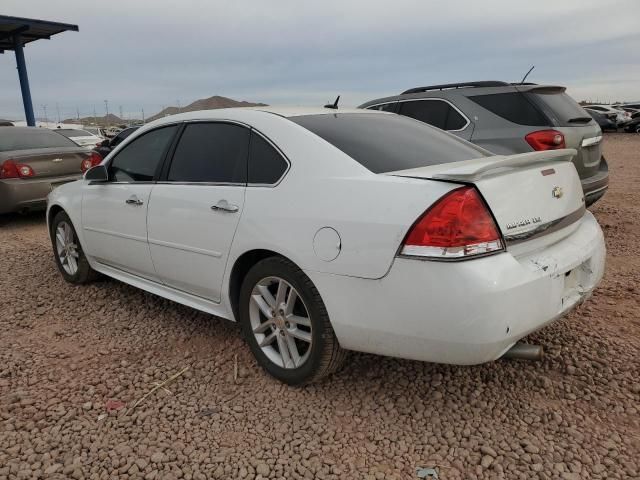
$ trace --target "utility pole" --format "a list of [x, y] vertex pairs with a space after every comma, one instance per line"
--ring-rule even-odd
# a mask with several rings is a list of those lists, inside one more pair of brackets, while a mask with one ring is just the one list
[[44, 116], [45, 122], [47, 125], [48, 126], [47, 108], [47, 106], [48, 105], [44, 104], [42, 106], [44, 112]]
[[104, 100], [106, 113], [105, 117], [105, 121], [107, 116], [108, 118], [109, 113], [108, 104], [108, 100]]
[[181, 106], [179, 98], [176, 102], [177, 102], [178, 113], [181, 113]]
[[96, 122], [96, 115], [95, 104], [93, 107], [93, 121], [94, 125], [98, 124]]
[[80, 120], [79, 111], [79, 109], [76, 105], [76, 110], [77, 118], [78, 122]]
[[56, 101], [57, 120], [58, 125], [60, 122], [60, 114], [59, 105]]
[[145, 119], [144, 108], [141, 109], [142, 117], [142, 121], [143, 125], [145, 123]]
[[123, 115], [122, 106], [121, 104], [119, 107], [119, 115], [121, 119], [123, 119]]

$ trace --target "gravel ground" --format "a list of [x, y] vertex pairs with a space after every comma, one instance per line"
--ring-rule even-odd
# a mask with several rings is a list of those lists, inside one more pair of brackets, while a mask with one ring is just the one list
[[[605, 152], [611, 167], [611, 190], [593, 209], [604, 229], [609, 253], [606, 277], [592, 299], [572, 314], [532, 336], [531, 340], [544, 344], [548, 354], [543, 362], [500, 361], [475, 367], [455, 367], [352, 354], [345, 369], [325, 382], [300, 389], [286, 387], [261, 372], [240, 337], [237, 326], [107, 279], [80, 288], [65, 284], [55, 267], [42, 215], [2, 217], [0, 226], [0, 479], [57, 478], [233, 479], [238, 478], [340, 478], [387, 479], [416, 478], [416, 467], [437, 467], [440, 478], [601, 479], [640, 478], [640, 306], [640, 189], [640, 135], [613, 134], [605, 138]], [[158, 389], [133, 410], [133, 404], [156, 385], [188, 366], [187, 370], [165, 389]]]

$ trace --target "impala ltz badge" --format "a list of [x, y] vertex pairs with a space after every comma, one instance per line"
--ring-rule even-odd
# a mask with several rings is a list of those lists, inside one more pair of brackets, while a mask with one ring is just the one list
[[552, 193], [553, 198], [560, 199], [563, 195], [563, 191], [561, 187], [556, 186], [556, 187], [553, 188]]
[[52, 161], [52, 162], [57, 163], [59, 163], [63, 161], [63, 159], [61, 158], [54, 158]]

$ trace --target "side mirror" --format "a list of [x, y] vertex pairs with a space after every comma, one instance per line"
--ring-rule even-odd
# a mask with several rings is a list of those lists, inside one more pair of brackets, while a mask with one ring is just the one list
[[91, 168], [86, 172], [84, 176], [85, 180], [93, 182], [108, 182], [108, 173], [107, 168], [103, 165], [98, 165]]

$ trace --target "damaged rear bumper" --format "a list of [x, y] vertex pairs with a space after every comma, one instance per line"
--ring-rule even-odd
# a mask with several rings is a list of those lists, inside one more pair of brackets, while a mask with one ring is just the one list
[[457, 364], [477, 364], [497, 359], [521, 338], [562, 316], [589, 297], [604, 273], [605, 247], [601, 229], [592, 214], [587, 211], [570, 235], [537, 251], [519, 254], [513, 251], [464, 262], [444, 263], [397, 258], [388, 274], [379, 280], [373, 280], [312, 272], [307, 272], [322, 295], [341, 346], [348, 349], [417, 360]]

